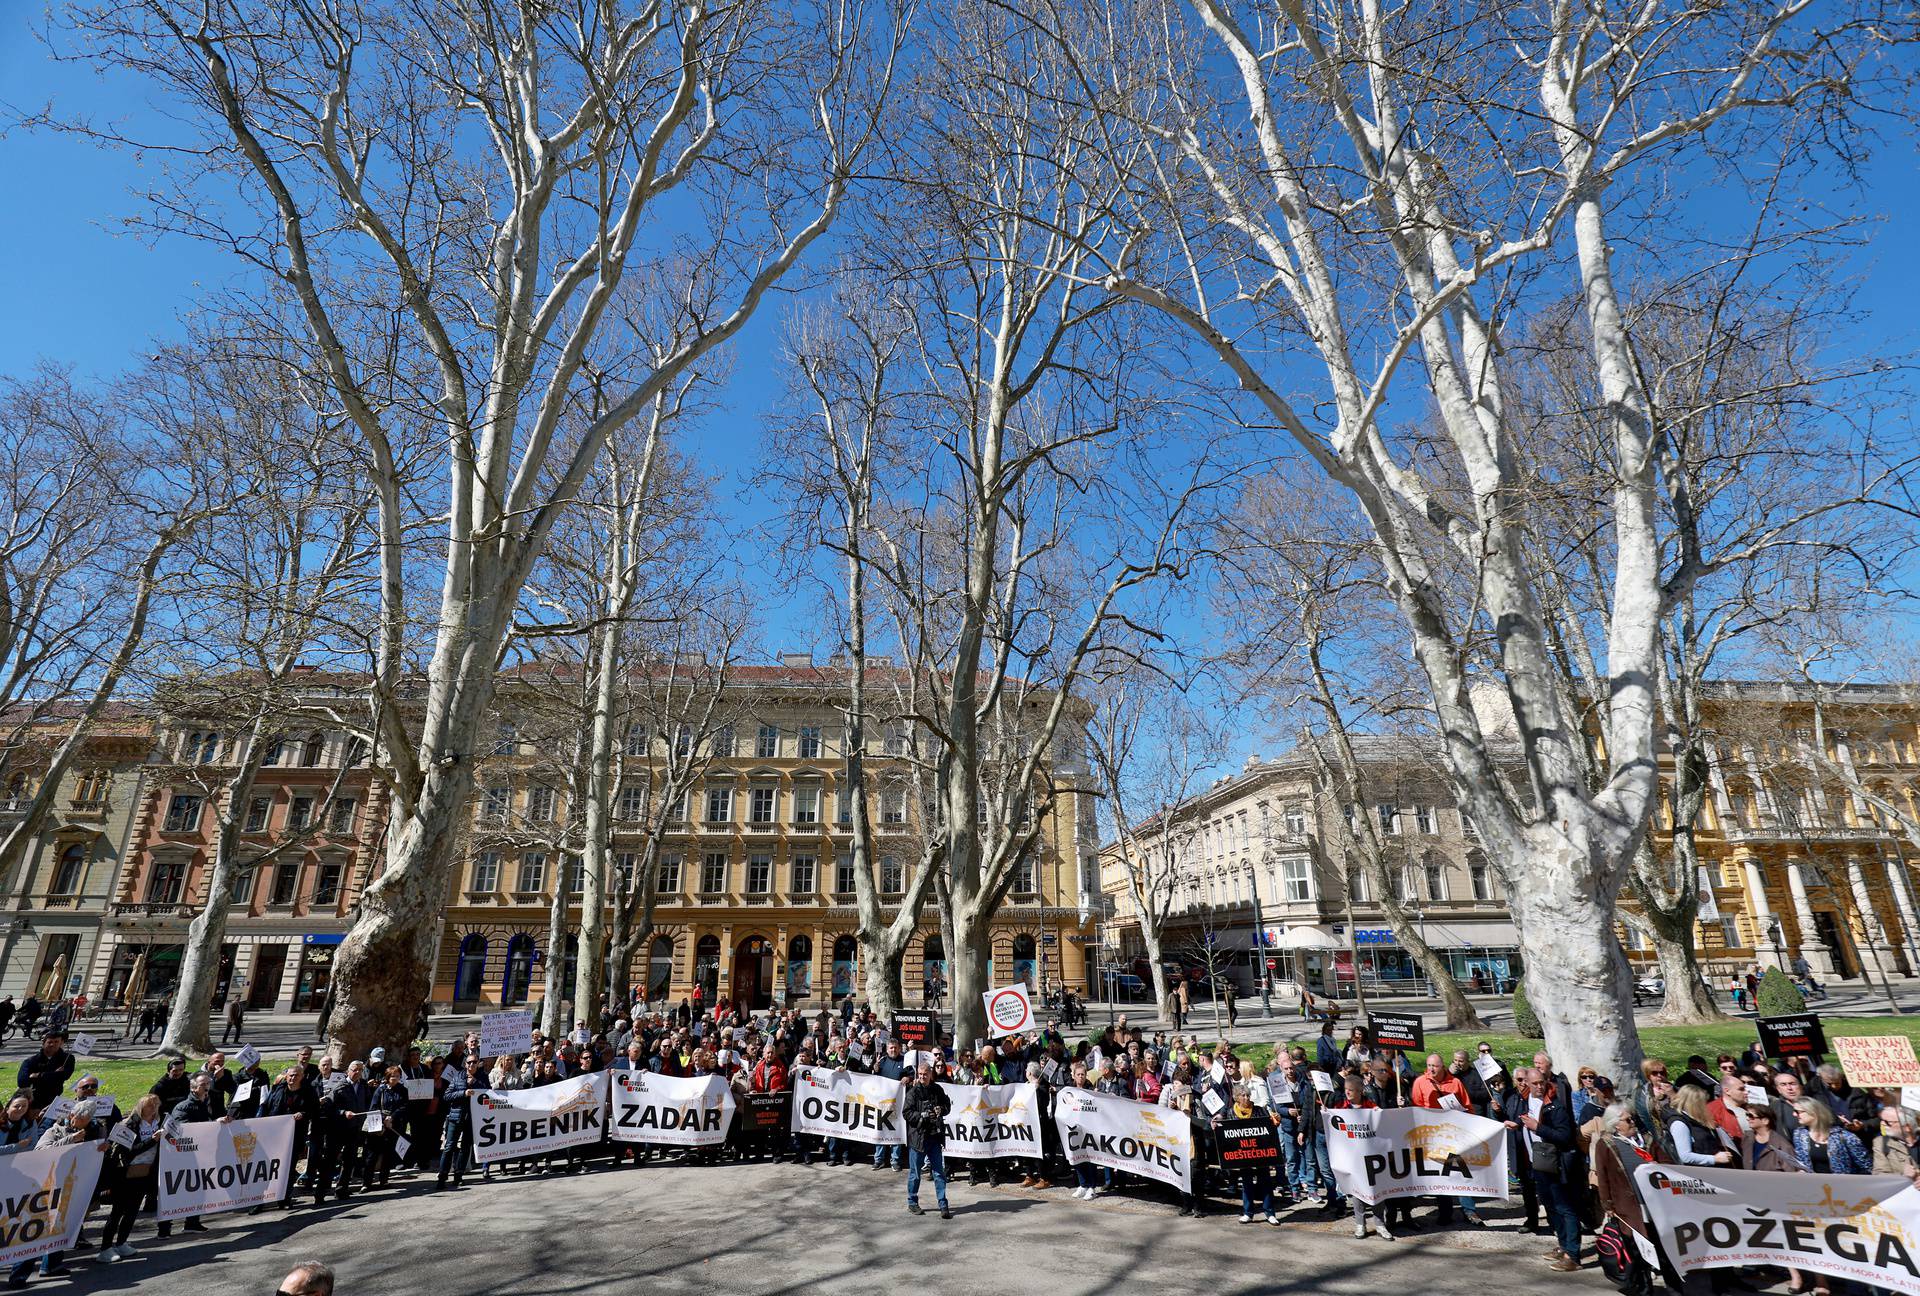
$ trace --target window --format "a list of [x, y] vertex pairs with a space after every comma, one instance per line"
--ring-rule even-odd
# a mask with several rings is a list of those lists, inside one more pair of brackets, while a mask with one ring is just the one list
[[704, 856], [701, 873], [700, 886], [702, 895], [715, 895], [726, 891], [729, 861], [729, 854], [722, 852], [709, 852]]
[[501, 867], [501, 855], [494, 852], [485, 852], [475, 856], [472, 865], [471, 890], [476, 893], [490, 894], [498, 890]]
[[1398, 898], [1403, 904], [1412, 902], [1417, 897], [1412, 864], [1408, 863], [1402, 866], [1397, 872], [1397, 884]]
[[1730, 914], [1723, 914], [1719, 923], [1723, 945], [1728, 948], [1739, 948], [1745, 945], [1739, 928], [1737, 916]]
[[235, 868], [230, 882], [229, 895], [231, 904], [244, 907], [249, 904], [255, 880], [255, 871], [252, 867]]
[[516, 891], [523, 893], [537, 893], [544, 889], [547, 860], [547, 855], [543, 852], [532, 852], [522, 855], [520, 860], [516, 887]]
[[536, 786], [530, 790], [527, 805], [527, 816], [529, 821], [539, 823], [552, 821], [555, 815], [556, 797], [554, 789], [544, 786]]
[[682, 857], [675, 855], [661, 857], [658, 867], [657, 891], [663, 895], [676, 896], [680, 893], [682, 885]]
[[309, 796], [297, 796], [291, 799], [287, 823], [288, 830], [300, 830], [306, 828], [312, 820], [314, 808], [314, 798]]
[[615, 855], [615, 877], [612, 882], [617, 895], [626, 895], [632, 890], [639, 857], [634, 852], [622, 852]]
[[342, 873], [342, 865], [334, 862], [324, 862], [317, 867], [312, 902], [315, 907], [333, 907], [338, 903]]
[[707, 799], [705, 819], [709, 823], [721, 823], [730, 822], [732, 815], [732, 789], [725, 787], [710, 787], [707, 791]]
[[797, 896], [808, 896], [814, 894], [816, 882], [817, 864], [815, 855], [795, 855], [790, 861], [790, 891]]
[[771, 825], [775, 822], [776, 789], [769, 787], [755, 787], [750, 790], [749, 822], [756, 825]]
[[76, 842], [68, 845], [61, 851], [50, 889], [50, 894], [58, 896], [71, 896], [78, 892], [85, 866], [87, 850], [85, 844]]
[[762, 853], [749, 855], [747, 860], [746, 891], [750, 894], [764, 895], [771, 891], [771, 855]]
[[276, 766], [282, 763], [285, 752], [286, 744], [284, 739], [275, 736], [269, 743], [261, 759], [261, 765], [268, 767]]
[[212, 764], [218, 760], [221, 752], [221, 735], [217, 732], [209, 732], [199, 736], [199, 744], [193, 758], [197, 764]]
[[1035, 871], [1032, 859], [1024, 857], [1015, 862], [1010, 890], [1013, 895], [1029, 896], [1035, 893]]
[[763, 724], [758, 728], [755, 747], [755, 757], [764, 759], [778, 757], [779, 733], [777, 726]]
[[533, 937], [525, 932], [509, 937], [502, 986], [501, 1003], [506, 1006], [514, 1006], [527, 1001], [531, 982], [535, 949]]
[[691, 755], [693, 743], [693, 732], [691, 726], [683, 723], [677, 727], [675, 735], [674, 750], [676, 756], [685, 757]]
[[196, 831], [200, 823], [203, 801], [202, 796], [186, 793], [173, 793], [170, 799], [162, 831], [180, 833]]
[[1424, 871], [1428, 899], [1434, 901], [1443, 901], [1448, 899], [1443, 866], [1438, 860], [1430, 859], [1425, 862]]
[[88, 806], [97, 805], [106, 801], [110, 786], [111, 776], [109, 771], [102, 769], [94, 769], [85, 772], [80, 778], [73, 798], [77, 805]]
[[462, 939], [459, 950], [453, 994], [456, 1001], [473, 1001], [479, 999], [486, 961], [488, 942], [484, 935], [470, 934]]
[[328, 819], [330, 833], [337, 835], [348, 835], [354, 831], [357, 814], [357, 800], [353, 798], [337, 798], [330, 804]]
[[1476, 824], [1468, 813], [1463, 810], [1459, 812], [1463, 837], [1468, 841], [1477, 843], [1482, 839]]
[[585, 891], [585, 867], [584, 858], [579, 856], [571, 856], [566, 872], [568, 893], [573, 894], [579, 894]]
[[1382, 833], [1391, 835], [1397, 833], [1397, 812], [1395, 807], [1387, 804], [1381, 804], [1376, 807], [1376, 812], [1379, 828]]
[[496, 756], [513, 756], [518, 754], [519, 744], [516, 725], [507, 721], [501, 721], [496, 728], [491, 753]]
[[1492, 899], [1488, 865], [1484, 860], [1476, 858], [1469, 862], [1469, 870], [1473, 898], [1477, 901], [1486, 901]]
[[179, 904], [183, 890], [188, 862], [182, 858], [166, 857], [155, 861], [147, 889], [147, 902], [158, 904]]
[[629, 726], [626, 732], [623, 751], [627, 757], [646, 757], [650, 750], [650, 731], [645, 724], [635, 724]]
[[1283, 898], [1290, 902], [1308, 902], [1314, 899], [1313, 880], [1310, 861], [1303, 857], [1287, 857], [1281, 861], [1281, 889]]
[[817, 824], [819, 818], [820, 789], [816, 787], [797, 787], [793, 793], [793, 823], [803, 825]]
[[1416, 824], [1417, 832], [1424, 835], [1431, 835], [1434, 830], [1434, 818], [1432, 808], [1428, 806], [1422, 805], [1415, 807]]
[[798, 756], [802, 759], [818, 759], [821, 755], [821, 729], [817, 726], [803, 726], [799, 729], [798, 740]]
[[890, 855], [883, 855], [879, 860], [881, 890], [883, 894], [892, 895], [900, 894], [904, 888], [903, 870], [897, 857]]
[[245, 818], [243, 831], [250, 833], [259, 833], [265, 831], [271, 804], [271, 799], [267, 797], [255, 797], [250, 800]]
[[1306, 807], [1300, 803], [1290, 803], [1284, 809], [1285, 830], [1287, 835], [1296, 837], [1306, 835]]
[[1347, 879], [1349, 896], [1352, 902], [1357, 904], [1366, 903], [1369, 895], [1366, 876], [1359, 868], [1350, 865]]
[[853, 863], [849, 853], [836, 854], [835, 863], [834, 892], [840, 895], [852, 894], [856, 889]]
[[628, 784], [620, 788], [616, 804], [615, 818], [622, 821], [637, 821], [645, 818], [647, 801], [647, 788], [643, 785]]
[[851, 807], [852, 797], [849, 789], [841, 789], [837, 794], [837, 824], [843, 827], [851, 825]]
[[297, 894], [301, 867], [298, 861], [282, 862], [276, 866], [272, 880], [268, 904], [275, 906], [288, 906], [292, 904]]
[[904, 756], [908, 754], [908, 730], [904, 723], [895, 722], [887, 725], [884, 732], [884, 753], [890, 756]]
[[306, 767], [316, 767], [320, 765], [324, 754], [325, 739], [323, 734], [317, 731], [308, 735], [302, 747], [301, 764]]
[[906, 819], [906, 795], [903, 789], [884, 789], [881, 799], [882, 812], [881, 819], [884, 824], [894, 825], [903, 824]]
[[731, 758], [735, 753], [735, 729], [733, 725], [728, 724], [720, 727], [716, 732], [712, 742], [712, 749], [714, 757]]
[[688, 790], [683, 790], [676, 796], [669, 810], [668, 818], [670, 822], [684, 822], [687, 817]]
[[488, 787], [484, 792], [481, 813], [482, 820], [492, 823], [502, 823], [506, 819], [511, 803], [511, 788], [504, 786]]
[[365, 739], [356, 735], [348, 738], [346, 744], [344, 762], [348, 768], [358, 768], [366, 764], [370, 755], [370, 745]]

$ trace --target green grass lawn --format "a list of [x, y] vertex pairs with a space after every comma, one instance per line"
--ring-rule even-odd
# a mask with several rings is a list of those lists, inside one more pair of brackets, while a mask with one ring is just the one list
[[[1751, 1018], [1712, 1026], [1641, 1027], [1640, 1036], [1648, 1053], [1665, 1061], [1676, 1075], [1684, 1066], [1688, 1056], [1697, 1053], [1712, 1061], [1720, 1051], [1736, 1055], [1757, 1037], [1757, 1030]], [[1481, 1041], [1491, 1043], [1495, 1055], [1510, 1068], [1529, 1060], [1543, 1042], [1512, 1034], [1428, 1032], [1428, 1051], [1442, 1052], [1450, 1059], [1452, 1050], [1463, 1049], [1472, 1055]], [[1884, 1017], [1822, 1017], [1823, 1031], [1830, 1042], [1837, 1035], [1903, 1035], [1914, 1040], [1920, 1051], [1920, 1016]], [[1253, 1059], [1263, 1070], [1273, 1054], [1273, 1044], [1236, 1045], [1236, 1055]], [[1318, 1033], [1317, 1027], [1290, 1041], [1304, 1046], [1310, 1059]], [[1556, 1064], [1571, 1072], [1578, 1060], [1556, 1058]], [[1350, 1027], [1344, 1023], [1336, 1033], [1343, 1043]]]
[[[165, 1072], [165, 1060], [158, 1058], [117, 1060], [77, 1058], [74, 1078], [91, 1073], [101, 1079], [101, 1092], [115, 1097], [123, 1111], [130, 1109], [134, 1100], [146, 1093]], [[262, 1059], [271, 1075], [293, 1061], [291, 1054], [285, 1057]], [[192, 1059], [188, 1070], [198, 1069], [198, 1059]], [[17, 1070], [16, 1061], [7, 1065]], [[68, 1090], [73, 1088], [70, 1080]]]

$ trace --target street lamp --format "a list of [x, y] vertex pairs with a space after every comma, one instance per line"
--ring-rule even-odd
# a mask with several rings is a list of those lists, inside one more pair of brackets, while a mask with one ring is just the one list
[[1258, 866], [1249, 860], [1248, 868], [1252, 909], [1254, 946], [1257, 966], [1257, 977], [1264, 1016], [1271, 1018], [1272, 1012], [1270, 997], [1271, 979], [1268, 970], [1265, 949], [1265, 931], [1257, 882]]

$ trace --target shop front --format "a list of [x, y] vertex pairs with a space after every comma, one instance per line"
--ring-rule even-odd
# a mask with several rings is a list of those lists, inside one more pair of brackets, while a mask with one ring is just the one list
[[331, 981], [333, 962], [344, 936], [340, 934], [307, 933], [303, 938], [300, 948], [300, 963], [293, 995], [292, 1012], [319, 1012], [323, 1007]]

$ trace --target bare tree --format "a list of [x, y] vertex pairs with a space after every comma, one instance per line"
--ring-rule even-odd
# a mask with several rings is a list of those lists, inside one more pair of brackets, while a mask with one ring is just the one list
[[[404, 1043], [431, 981], [437, 914], [446, 894], [456, 820], [471, 796], [476, 738], [523, 585], [610, 434], [639, 416], [692, 365], [734, 336], [840, 214], [886, 95], [903, 23], [857, 5], [566, 4], [452, 8], [403, 0], [351, 7], [115, 0], [70, 10], [64, 31], [96, 65], [131, 72], [154, 85], [197, 138], [172, 156], [204, 164], [187, 178], [219, 193], [161, 195], [158, 222], [229, 246], [287, 288], [302, 313], [317, 360], [357, 440], [377, 497], [384, 594], [371, 706], [393, 802], [382, 876], [363, 894], [358, 921], [336, 958], [332, 1048], [343, 1057]], [[558, 439], [578, 382], [629, 271], [668, 240], [680, 245], [688, 300], [715, 304], [670, 354], [629, 382], [575, 438]], [[423, 697], [403, 708], [402, 483], [394, 446], [412, 422], [426, 425], [442, 446], [446, 548]], [[382, 376], [417, 363], [431, 379], [389, 401]]]
[[1162, 945], [1169, 918], [1182, 907], [1185, 836], [1179, 831], [1177, 811], [1199, 788], [1205, 772], [1219, 751], [1218, 739], [1202, 710], [1190, 704], [1172, 680], [1142, 666], [1103, 677], [1093, 696], [1087, 731], [1090, 768], [1113, 828], [1119, 866], [1125, 878], [1129, 901], [1138, 920], [1157, 1006], [1170, 1002]]
[[[1808, 5], [1482, 6], [1456, 23], [1363, 0], [1347, 7], [1195, 0], [1191, 11], [1161, 2], [1090, 20], [1064, 0], [1025, 9], [1084, 70], [1081, 104], [1102, 119], [1106, 153], [1136, 201], [1125, 256], [1108, 260], [1104, 283], [1184, 327], [1300, 455], [1358, 503], [1431, 694], [1458, 800], [1478, 824], [1510, 898], [1526, 957], [1528, 989], [1554, 1054], [1633, 1076], [1640, 1059], [1626, 963], [1612, 934], [1617, 896], [1657, 795], [1658, 634], [1669, 586], [1659, 567], [1657, 437], [1624, 303], [1635, 265], [1619, 253], [1640, 193], [1749, 124], [1806, 147], [1845, 135], [1845, 114], [1882, 82], [1868, 61], [1907, 21], [1870, 3], [1818, 18]], [[1548, 607], [1527, 553], [1504, 337], [1534, 275], [1552, 272], [1576, 284], [1606, 429], [1608, 481], [1592, 525], [1608, 532], [1603, 777], [1588, 779], [1583, 721], [1555, 661]], [[1522, 797], [1511, 797], [1469, 688], [1473, 639], [1485, 634], [1516, 726]], [[1427, 410], [1420, 437], [1396, 437], [1387, 419], [1410, 402]], [[1442, 560], [1470, 574], [1465, 584], [1447, 578]], [[1665, 226], [1662, 255], [1681, 251]]]

